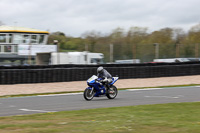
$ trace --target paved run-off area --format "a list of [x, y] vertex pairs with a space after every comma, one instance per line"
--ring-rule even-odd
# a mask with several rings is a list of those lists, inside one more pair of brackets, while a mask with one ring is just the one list
[[[83, 91], [87, 86], [87, 85], [86, 81], [75, 81], [73, 82], [61, 82], [47, 83], [27, 84], [22, 84], [4, 85], [0, 85], [0, 96], [9, 95], [24, 94], [43, 93], [58, 92], [77, 91]], [[180, 85], [199, 84], [200, 84], [200, 75], [196, 75], [194, 76], [190, 76], [170, 77], [150, 78], [130, 79], [120, 79], [114, 84], [119, 88], [128, 88], [147, 87], [156, 87], [161, 86]]]

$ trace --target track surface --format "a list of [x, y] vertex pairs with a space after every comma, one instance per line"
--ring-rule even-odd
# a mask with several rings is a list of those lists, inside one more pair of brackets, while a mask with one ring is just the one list
[[94, 98], [92, 101], [88, 101], [84, 100], [83, 95], [79, 93], [69, 94], [56, 95], [36, 96], [25, 97], [7, 98], [0, 98], [0, 116], [22, 115], [27, 114], [43, 113], [48, 112], [53, 112], [69, 110], [76, 110], [96, 108], [114, 107], [125, 106], [141, 105], [150, 104], [173, 103], [182, 102], [193, 102], [200, 101], [200, 86], [196, 86], [194, 87], [187, 87], [165, 88], [156, 88], [137, 90], [125, 90], [119, 91], [118, 95], [115, 100], [110, 100], [105, 97]]

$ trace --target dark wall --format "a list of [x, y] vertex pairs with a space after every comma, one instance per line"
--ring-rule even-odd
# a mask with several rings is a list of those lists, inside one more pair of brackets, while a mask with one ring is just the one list
[[[99, 65], [49, 65], [46, 65], [42, 66], [1, 66], [0, 69], [0, 84], [8, 84], [31, 83], [41, 83], [56, 82], [77, 81], [81, 81], [86, 80], [93, 75], [96, 75], [96, 70]], [[139, 78], [143, 78], [164, 77], [177, 76], [196, 75], [200, 75], [200, 63], [198, 62], [191, 62], [187, 63], [161, 63], [157, 64], [153, 63], [147, 64], [110, 64], [100, 65], [102, 66], [106, 69], [114, 76], [118, 75], [120, 79]]]

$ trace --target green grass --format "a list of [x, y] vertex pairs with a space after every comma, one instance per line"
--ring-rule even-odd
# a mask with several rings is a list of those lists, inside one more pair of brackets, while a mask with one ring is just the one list
[[200, 84], [187, 84], [185, 85], [175, 85], [161, 86], [150, 87], [146, 87], [132, 88], [124, 88], [121, 90], [128, 89], [141, 89], [154, 88], [163, 88], [176, 87], [188, 87], [192, 86], [190, 87], [195, 86], [199, 86]]
[[[28, 94], [24, 94], [12, 95], [8, 95], [0, 96], [0, 98], [4, 98], [17, 97], [33, 96], [41, 95], [45, 95], [58, 94], [70, 93], [74, 93], [83, 92], [81, 91], [66, 91], [62, 92], [56, 92], [44, 93], [40, 93]], [[200, 84], [190, 84], [188, 85], [178, 85], [164, 86], [156, 86], [156, 87], [157, 88], [161, 88], [176, 87], [185, 87], [192, 86], [196, 86], [200, 85]], [[155, 87], [139, 87], [140, 88], [136, 87], [138, 88], [121, 88], [117, 90], [135, 89], [142, 89], [151, 88], [155, 88]]]
[[83, 92], [81, 91], [66, 91], [62, 92], [55, 92], [45, 93], [41, 93], [27, 94], [22, 94], [12, 95], [8, 95], [0, 96], [0, 98], [5, 98], [16, 97], [20, 97], [31, 96], [44, 95], [58, 94], [70, 93], [74, 93]]
[[0, 117], [0, 132], [3, 133], [91, 133], [106, 133], [104, 132], [113, 133], [200, 133], [200, 102], [195, 102], [193, 103], [174, 103], [166, 104], [148, 105], [144, 105], [124, 107], [120, 107], [106, 108], [85, 110], [73, 111], [56, 112], [52, 113], [39, 114], [19, 116]]

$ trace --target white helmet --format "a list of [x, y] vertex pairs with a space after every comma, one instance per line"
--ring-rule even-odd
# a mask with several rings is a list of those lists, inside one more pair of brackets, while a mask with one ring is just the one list
[[101, 73], [102, 72], [104, 68], [101, 66], [97, 68], [97, 73]]

